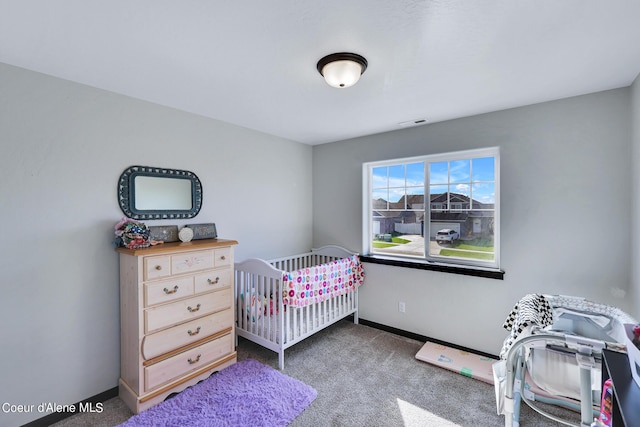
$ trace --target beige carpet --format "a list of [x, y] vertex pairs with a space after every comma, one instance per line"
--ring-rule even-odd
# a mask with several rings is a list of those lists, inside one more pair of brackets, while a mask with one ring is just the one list
[[[287, 350], [284, 373], [309, 385], [318, 391], [317, 399], [291, 423], [289, 427], [328, 426], [410, 427], [441, 426], [498, 427], [504, 424], [504, 417], [497, 415], [493, 386], [418, 360], [414, 357], [425, 343], [343, 320]], [[116, 398], [105, 402], [105, 411], [101, 414], [80, 414], [56, 424], [57, 427], [94, 426], [114, 426], [128, 418], [132, 413]], [[278, 359], [276, 354], [241, 338], [238, 349], [239, 360], [252, 358], [277, 369]], [[521, 427], [543, 427], [560, 425], [545, 419], [524, 405], [521, 417]], [[556, 413], [570, 415], [574, 421], [579, 421], [579, 415], [559, 408]]]

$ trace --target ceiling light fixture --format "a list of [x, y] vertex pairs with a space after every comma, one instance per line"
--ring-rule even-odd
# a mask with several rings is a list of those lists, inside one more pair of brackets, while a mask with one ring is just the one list
[[328, 55], [319, 60], [317, 64], [317, 70], [325, 79], [330, 86], [338, 88], [344, 88], [352, 86], [357, 82], [368, 66], [367, 60], [363, 57], [354, 53], [341, 52]]

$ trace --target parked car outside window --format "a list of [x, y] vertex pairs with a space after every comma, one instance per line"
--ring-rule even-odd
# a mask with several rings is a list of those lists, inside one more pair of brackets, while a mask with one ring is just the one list
[[459, 233], [456, 231], [452, 229], [442, 229], [437, 232], [436, 237], [436, 242], [439, 243], [447, 243], [451, 244], [452, 243], [459, 238]]

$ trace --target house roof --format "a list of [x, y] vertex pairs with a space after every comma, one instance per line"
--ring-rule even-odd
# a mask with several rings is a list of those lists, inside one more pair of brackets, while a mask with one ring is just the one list
[[[405, 199], [409, 209], [424, 209], [424, 195], [405, 195], [396, 202], [387, 204], [387, 201], [383, 199], [376, 199], [372, 201], [373, 216], [393, 219], [405, 216], [410, 216], [417, 221], [421, 221], [424, 217], [424, 211], [404, 211], [405, 207]], [[473, 211], [453, 212], [448, 210], [446, 211], [431, 211], [431, 221], [442, 221], [463, 222], [472, 217], [488, 217], [493, 216], [493, 212], [477, 211]], [[450, 193], [450, 202], [469, 203], [470, 199], [468, 196], [457, 193]], [[447, 193], [429, 195], [432, 203], [437, 202], [447, 203]], [[494, 205], [488, 204], [484, 204], [474, 200], [473, 205], [480, 210], [490, 208]]]
[[[430, 203], [456, 203], [469, 204], [472, 199], [465, 195], [457, 193], [451, 192], [452, 193], [430, 194]], [[493, 204], [489, 204], [483, 203], [473, 198], [473, 206], [478, 209], [485, 209], [493, 207]]]

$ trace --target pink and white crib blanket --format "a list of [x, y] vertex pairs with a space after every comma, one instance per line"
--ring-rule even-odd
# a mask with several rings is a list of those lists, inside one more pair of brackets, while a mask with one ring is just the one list
[[364, 270], [357, 254], [353, 256], [336, 260], [331, 262], [290, 272], [283, 273], [283, 304], [297, 307], [302, 307], [327, 300], [353, 291], [363, 284], [364, 278]]

